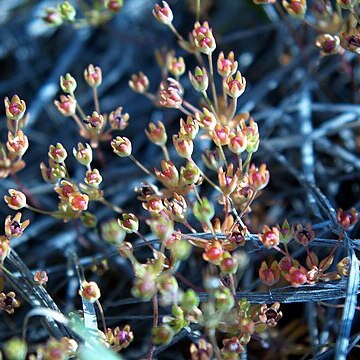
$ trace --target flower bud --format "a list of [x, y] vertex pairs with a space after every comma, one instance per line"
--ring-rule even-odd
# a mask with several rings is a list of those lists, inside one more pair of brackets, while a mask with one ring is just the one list
[[146, 75], [143, 75], [145, 74], [141, 72], [140, 71], [138, 75], [134, 74], [131, 76], [131, 80], [129, 81], [129, 85], [132, 90], [138, 93], [144, 94], [145, 93], [146, 93], [149, 87], [149, 81]]
[[195, 90], [199, 92], [203, 92], [207, 90], [209, 81], [208, 79], [207, 72], [205, 68], [196, 67], [194, 76], [189, 70], [189, 79], [191, 83]]
[[87, 143], [86, 142], [85, 146], [81, 143], [79, 142], [76, 150], [75, 146], [73, 149], [73, 154], [77, 161], [81, 164], [85, 166], [89, 166], [92, 161], [93, 157], [91, 146]]
[[173, 221], [169, 220], [171, 219], [166, 216], [163, 215], [154, 217], [148, 221], [148, 225], [149, 225], [153, 234], [161, 240], [164, 241], [168, 238], [169, 238], [172, 233], [174, 230], [174, 226]]
[[239, 155], [243, 152], [244, 152], [247, 146], [247, 138], [242, 131], [238, 130], [237, 129], [236, 134], [232, 132], [229, 135], [229, 141], [228, 146], [229, 150], [238, 155]]
[[84, 180], [86, 184], [94, 188], [98, 188], [98, 187], [102, 181], [102, 177], [97, 169], [91, 169], [93, 170], [88, 170], [86, 173]]
[[74, 7], [67, 1], [62, 1], [64, 2], [58, 5], [58, 10], [60, 14], [63, 19], [70, 22], [74, 21], [76, 15], [76, 11]]
[[279, 230], [280, 234], [280, 242], [283, 243], [287, 244], [293, 237], [294, 235], [294, 231], [293, 226], [290, 226], [290, 225], [287, 220], [288, 219], [285, 219], [282, 226], [280, 227], [279, 225], [277, 226]]
[[143, 202], [142, 204], [143, 208], [147, 210], [152, 214], [157, 214], [164, 210], [164, 206], [162, 200], [159, 196], [155, 195], [150, 195], [146, 196], [146, 202]]
[[180, 126], [179, 137], [182, 139], [189, 139], [193, 140], [196, 136], [199, 130], [199, 126], [197, 121], [194, 120], [191, 116], [187, 116], [187, 118], [186, 123], [181, 117], [180, 122]]
[[190, 256], [191, 248], [191, 244], [186, 240], [182, 240], [175, 242], [171, 248], [171, 256], [175, 259], [179, 261], [181, 261], [185, 260]]
[[100, 68], [101, 67], [94, 67], [91, 63], [84, 71], [84, 76], [85, 80], [90, 87], [95, 88], [101, 85], [102, 81], [102, 72]]
[[176, 151], [178, 155], [186, 159], [190, 159], [193, 152], [193, 142], [192, 140], [182, 139], [177, 135], [173, 135], [173, 143]]
[[132, 295], [137, 298], [139, 298], [145, 301], [149, 300], [155, 295], [157, 290], [156, 285], [156, 283], [152, 277], [147, 274], [146, 274], [144, 278], [139, 278], [135, 279], [134, 284], [131, 290]]
[[236, 99], [242, 95], [245, 90], [246, 84], [246, 79], [243, 77], [239, 71], [238, 70], [234, 79], [232, 75], [229, 76], [225, 82], [224, 85], [227, 95], [231, 97], [232, 98]]
[[228, 312], [233, 308], [235, 302], [234, 299], [233, 295], [231, 293], [230, 289], [226, 287], [222, 287], [222, 288], [216, 290], [214, 294], [215, 304], [216, 310], [227, 313]]
[[347, 276], [349, 275], [349, 271], [350, 261], [349, 257], [344, 257], [346, 258], [341, 259], [336, 266], [337, 272], [342, 276]]
[[65, 149], [61, 143], [57, 143], [54, 147], [54, 145], [50, 145], [49, 148], [48, 155], [51, 160], [57, 163], [63, 163], [67, 157], [67, 153]]
[[13, 120], [17, 121], [21, 119], [23, 116], [26, 110], [26, 105], [25, 101], [20, 99], [18, 95], [14, 95], [10, 101], [8, 97], [5, 98], [4, 102], [5, 104], [6, 116], [9, 120]]
[[315, 233], [312, 229], [312, 228], [311, 224], [307, 224], [305, 230], [301, 224], [297, 224], [299, 225], [296, 225], [294, 235], [295, 241], [304, 246], [306, 246], [312, 241], [315, 239]]
[[346, 10], [348, 10], [352, 9], [354, 5], [354, 1], [352, 0], [336, 0], [337, 5]]
[[346, 230], [355, 224], [358, 220], [358, 213], [355, 208], [353, 208], [349, 211], [342, 211], [344, 210], [340, 208], [337, 213], [337, 220], [339, 225], [345, 230]]
[[241, 170], [239, 168], [234, 175], [233, 170], [233, 165], [231, 162], [225, 174], [222, 167], [219, 168], [218, 173], [219, 186], [225, 196], [227, 196], [231, 194], [236, 188], [237, 184], [240, 174]]
[[150, 141], [156, 145], [160, 146], [164, 146], [167, 140], [167, 136], [166, 131], [164, 124], [160, 121], [158, 121], [157, 126], [154, 123], [150, 122], [149, 125], [149, 131], [145, 130], [145, 132]]
[[254, 166], [256, 165], [252, 164], [249, 170], [248, 178], [249, 184], [252, 190], [257, 191], [261, 190], [266, 187], [269, 181], [270, 175], [268, 170], [266, 170], [266, 164], [261, 164], [259, 168], [258, 168]]
[[119, 219], [117, 220], [119, 225], [125, 232], [129, 234], [138, 232], [139, 226], [139, 221], [137, 217], [134, 214], [130, 213], [126, 213], [122, 215], [122, 220]]
[[163, 7], [159, 6], [161, 5], [155, 4], [154, 10], [153, 8], [152, 13], [156, 20], [163, 24], [168, 25], [172, 23], [173, 19], [173, 14], [171, 9], [166, 1], [162, 1]]
[[168, 64], [168, 69], [172, 75], [178, 78], [185, 73], [185, 65], [183, 57], [181, 57], [177, 58], [173, 57]]
[[329, 34], [322, 34], [317, 37], [316, 42], [316, 46], [321, 50], [320, 52], [322, 56], [337, 54], [339, 50], [340, 42], [340, 40], [338, 36], [333, 36]]
[[196, 201], [193, 206], [193, 213], [197, 220], [202, 223], [209, 223], [215, 214], [215, 210], [212, 204], [207, 198], [203, 197], [201, 200], [201, 203], [200, 201]]
[[202, 256], [204, 260], [216, 265], [219, 265], [223, 258], [224, 251], [221, 245], [218, 241], [213, 241], [215, 242], [210, 243], [205, 247], [205, 251]]
[[277, 261], [273, 261], [269, 269], [268, 264], [264, 261], [263, 261], [259, 270], [259, 277], [263, 284], [264, 284], [268, 286], [272, 286], [278, 282], [280, 278], [280, 269], [279, 269]]
[[223, 126], [219, 124], [216, 124], [215, 128], [210, 132], [212, 139], [217, 146], [223, 146], [227, 145], [230, 141], [230, 136], [229, 138], [230, 132], [230, 128], [227, 126]]
[[94, 111], [91, 116], [87, 116], [84, 122], [87, 126], [87, 127], [90, 131], [94, 131], [98, 134], [102, 131], [104, 124], [105, 126], [104, 117], [95, 111]]
[[69, 117], [75, 114], [76, 110], [76, 102], [75, 98], [69, 95], [68, 96], [62, 95], [60, 95], [60, 101], [55, 100], [54, 103], [60, 113], [64, 116]]
[[70, 195], [78, 192], [78, 188], [75, 184], [71, 182], [66, 180], [62, 180], [61, 182], [54, 187], [55, 192], [58, 193], [60, 199], [63, 200], [68, 200]]
[[214, 114], [207, 109], [205, 108], [203, 108], [203, 113], [198, 113], [198, 111], [195, 115], [195, 118], [198, 122], [200, 127], [204, 128], [204, 129], [209, 131], [214, 129], [217, 123], [217, 121]]
[[355, 28], [351, 28], [350, 30], [341, 34], [341, 46], [345, 49], [354, 53], [358, 55], [360, 54], [360, 33], [359, 29]]
[[162, 171], [160, 171], [155, 168], [154, 170], [155, 174], [158, 179], [158, 180], [162, 182], [164, 186], [169, 187], [167, 188], [177, 187], [179, 183], [179, 175], [178, 171], [175, 166], [171, 161], [167, 161], [163, 160], [161, 162]]
[[220, 268], [223, 274], [235, 274], [238, 268], [238, 261], [236, 257], [231, 255], [230, 253], [226, 252], [224, 254], [220, 264]]
[[69, 195], [69, 201], [71, 208], [75, 211], [82, 211], [87, 210], [88, 206], [89, 198], [86, 194], [83, 194], [79, 192], [75, 192]]
[[10, 208], [14, 210], [19, 210], [25, 207], [26, 207], [27, 203], [26, 202], [26, 196], [22, 192], [12, 189], [7, 190], [9, 191], [10, 196], [4, 196], [4, 199], [8, 206]]
[[22, 130], [18, 130], [15, 137], [9, 130], [8, 135], [8, 140], [6, 144], [6, 146], [9, 152], [15, 156], [22, 157], [28, 148], [29, 144], [27, 136], [25, 135], [24, 134]]
[[294, 17], [295, 18], [300, 18], [300, 19], [304, 18], [307, 9], [307, 5], [306, 0], [283, 0], [282, 2], [283, 6], [290, 16]]
[[246, 150], [248, 153], [252, 153], [256, 152], [259, 146], [259, 135], [258, 126], [256, 122], [251, 118], [250, 117], [250, 121], [249, 126], [247, 126], [245, 120], [241, 120], [241, 128], [244, 135], [246, 136], [247, 140]]
[[10, 253], [11, 250], [10, 243], [9, 239], [4, 236], [0, 236], [0, 263], [1, 265]]
[[263, 227], [263, 233], [258, 235], [259, 240], [263, 243], [265, 247], [269, 249], [275, 246], [278, 246], [280, 242], [279, 234], [279, 230], [275, 227], [270, 228], [269, 226], [265, 225]]
[[13, 217], [10, 215], [6, 217], [5, 222], [5, 235], [9, 238], [16, 238], [20, 237], [23, 233], [23, 232], [30, 223], [30, 220], [25, 220], [25, 221], [21, 223], [21, 220], [22, 214], [19, 212]]
[[174, 331], [169, 325], [165, 324], [161, 324], [161, 325], [152, 328], [152, 342], [157, 345], [165, 345], [169, 344], [172, 340], [175, 334]]
[[128, 126], [128, 122], [130, 118], [129, 114], [127, 113], [122, 114], [123, 107], [118, 107], [116, 110], [111, 112], [109, 116], [109, 122], [112, 130], [123, 130]]
[[190, 346], [190, 348], [191, 360], [209, 360], [213, 358], [213, 348], [211, 344], [207, 343], [205, 339], [200, 339], [197, 346], [194, 342]]
[[190, 161], [189, 160], [184, 168], [183, 165], [180, 169], [180, 183], [183, 185], [197, 185], [201, 178], [201, 174], [200, 170], [194, 162]]
[[166, 212], [172, 220], [178, 222], [182, 222], [186, 221], [187, 215], [187, 205], [186, 201], [184, 197], [175, 193], [174, 192], [173, 197], [170, 201], [166, 198], [164, 199], [165, 209]]
[[48, 25], [54, 27], [62, 25], [63, 21], [61, 16], [57, 9], [52, 8], [49, 8], [45, 9], [45, 14], [42, 18], [43, 21]]
[[182, 103], [182, 96], [178, 89], [175, 89], [177, 88], [171, 86], [167, 87], [162, 84], [160, 86], [160, 91], [159, 96], [160, 98], [159, 103], [162, 107], [171, 108], [176, 108], [176, 109], [180, 107]]
[[87, 211], [85, 212], [83, 212], [80, 218], [82, 225], [88, 228], [95, 228], [97, 224], [97, 220], [96, 216]]
[[217, 171], [219, 167], [223, 165], [223, 161], [220, 159], [219, 150], [220, 149], [216, 148], [213, 150], [206, 149], [204, 154], [202, 154], [202, 161], [204, 162], [205, 166], [212, 170]]
[[15, 337], [14, 337], [4, 343], [3, 346], [3, 350], [4, 354], [8, 360], [25, 360], [27, 356], [27, 352], [28, 348], [25, 340]]
[[220, 52], [217, 63], [217, 70], [220, 76], [227, 78], [236, 72], [238, 66], [238, 62], [234, 60], [234, 53], [235, 52], [231, 51], [226, 59], [223, 52]]
[[101, 295], [100, 290], [98, 286], [95, 282], [88, 282], [84, 279], [81, 283], [81, 288], [79, 291], [79, 295], [83, 298], [91, 303], [93, 303], [99, 299]]
[[181, 304], [183, 308], [189, 312], [193, 310], [194, 308], [199, 306], [200, 302], [200, 300], [196, 292], [192, 289], [188, 289], [182, 296], [181, 300]]
[[64, 76], [66, 77], [61, 76], [60, 79], [60, 86], [61, 88], [65, 93], [72, 94], [75, 90], [77, 86], [76, 80], [68, 73]]
[[105, 7], [112, 12], [116, 13], [120, 11], [122, 9], [123, 5], [123, 0], [106, 0], [105, 3]]
[[216, 44], [215, 39], [212, 33], [212, 29], [209, 28], [209, 24], [205, 21], [202, 25], [198, 22], [195, 23], [192, 33], [194, 40], [195, 45], [198, 50], [203, 53], [207, 55], [211, 54], [215, 49], [216, 48]]
[[49, 168], [47, 168], [45, 164], [43, 162], [41, 163], [40, 164], [41, 173], [44, 181], [48, 183], [53, 184], [57, 183], [58, 180], [65, 177], [66, 175], [66, 171], [65, 167], [52, 161], [53, 160], [49, 160]]
[[101, 225], [101, 232], [102, 238], [106, 241], [111, 244], [118, 245], [122, 243], [125, 238], [126, 234], [125, 229], [122, 227], [118, 225], [120, 225], [119, 220], [113, 219], [106, 222]]
[[287, 273], [284, 277], [286, 281], [290, 282], [291, 286], [296, 287], [298, 287], [306, 283], [307, 283], [307, 272], [305, 268], [301, 267], [299, 268], [291, 267], [288, 274]]
[[132, 145], [129, 139], [125, 137], [123, 137], [117, 136], [116, 138], [111, 141], [111, 145], [115, 154], [121, 157], [127, 157], [131, 155], [132, 149]]
[[46, 272], [47, 271], [37, 271], [34, 275], [33, 279], [36, 283], [38, 285], [46, 285], [46, 284], [48, 281], [48, 276]]

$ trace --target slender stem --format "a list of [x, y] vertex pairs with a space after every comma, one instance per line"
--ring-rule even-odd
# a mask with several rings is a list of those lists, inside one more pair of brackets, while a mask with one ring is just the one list
[[201, 110], [197, 108], [187, 101], [185, 100], [183, 100], [183, 104], [188, 107], [192, 112], [193, 110], [193, 113], [200, 112], [201, 112]]
[[147, 93], [142, 94], [149, 99], [154, 102], [156, 99], [156, 95], [152, 94], [153, 93], [145, 92]]
[[195, 185], [192, 186], [194, 192], [197, 199], [200, 203], [201, 204], [202, 204], [202, 200]]
[[31, 206], [32, 205], [27, 204], [26, 207], [27, 208], [30, 210], [41, 214], [53, 216], [53, 212], [49, 211], [42, 210]]
[[213, 113], [218, 123], [219, 123], [219, 122], [216, 111], [209, 97], [208, 96], [206, 91], [203, 91], [202, 93], [206, 102], [210, 108], [210, 109]]
[[180, 104], [179, 109], [179, 110], [183, 112], [185, 115], [193, 117], [195, 115], [191, 113], [186, 109], [182, 106]]
[[212, 91], [213, 99], [216, 111], [217, 113], [218, 111], [218, 107], [216, 90], [215, 83], [214, 74], [212, 57], [212, 53], [210, 53], [209, 55], [208, 53], [208, 58], [210, 74], [210, 80]]
[[230, 274], [229, 276], [230, 282], [230, 288], [232, 292], [234, 298], [235, 306], [236, 304], [237, 308], [239, 308], [239, 304], [237, 300], [235, 284], [235, 279], [234, 274]]
[[168, 151], [166, 145], [165, 145], [161, 146], [161, 147], [165, 157], [166, 161], [170, 161], [170, 159]]
[[223, 95], [224, 109], [225, 114], [227, 110], [227, 97], [225, 84], [226, 82], [226, 78], [224, 77], [222, 81], [222, 87]]
[[215, 333], [215, 329], [210, 329], [208, 330], [208, 334], [211, 344], [212, 344], [216, 359], [218, 360], [222, 360], [222, 359], [219, 348], [216, 341]]
[[139, 231], [136, 231], [136, 233], [144, 242], [155, 254], [156, 252], [156, 250], [148, 241]]
[[237, 105], [237, 98], [232, 98], [231, 105], [230, 103], [229, 116], [229, 120], [231, 120], [234, 116], [236, 111]]
[[106, 324], [104, 313], [102, 306], [99, 300], [97, 298], [96, 302], [97, 306], [98, 306], [102, 321], [104, 330], [104, 334], [106, 334], [107, 329]]
[[186, 221], [183, 223], [184, 225], [185, 226], [193, 233], [196, 233], [196, 230], [190, 225], [188, 221]]
[[[157, 294], [155, 294], [152, 300], [153, 304], [153, 312], [154, 316], [153, 321], [153, 327], [157, 327], [158, 323], [159, 314], [158, 311], [158, 307]], [[151, 340], [151, 342], [148, 355], [148, 360], [152, 360], [153, 357], [154, 347], [155, 349], [154, 344]]]
[[155, 176], [146, 168], [131, 154], [130, 156], [129, 154], [129, 158], [142, 170], [148, 175], [151, 176]]
[[76, 108], [79, 112], [82, 118], [85, 119], [86, 117], [85, 113], [84, 112], [78, 102], [76, 98], [74, 93], [69, 94], [76, 100]]
[[1, 264], [0, 265], [0, 269], [10, 277], [15, 278], [16, 278], [12, 273]]
[[72, 117], [75, 121], [80, 129], [84, 131], [85, 133], [86, 131], [86, 130], [84, 126], [79, 118], [75, 113], [73, 116], [72, 114]]
[[100, 108], [98, 95], [97, 91], [97, 87], [93, 87], [93, 92], [94, 100], [95, 110], [99, 115], [100, 113]]
[[273, 248], [285, 256], [288, 256], [286, 252], [277, 246], [274, 246]]
[[198, 22], [200, 20], [201, 4], [201, 0], [196, 0], [196, 18]]
[[228, 165], [225, 154], [221, 145], [218, 146], [219, 150], [221, 159], [223, 160], [227, 168], [228, 168]]
[[99, 199], [99, 203], [100, 201], [101, 203], [115, 212], [120, 213], [118, 214], [122, 214], [124, 211], [124, 210], [117, 206], [111, 203], [102, 197], [102, 198]]
[[193, 290], [197, 292], [201, 292], [204, 290], [200, 288], [193, 284], [185, 277], [180, 273], [179, 272], [175, 272], [174, 275], [176, 277], [186, 285], [193, 289]]
[[246, 172], [248, 172], [249, 165], [251, 160], [252, 154], [253, 153], [248, 153], [247, 157], [244, 163], [242, 169], [243, 174], [246, 169]]
[[360, 24], [360, 18], [359, 16], [354, 9], [353, 7], [350, 11], [354, 16], [355, 17], [358, 24]]
[[184, 39], [178, 32], [172, 23], [171, 23], [168, 25], [171, 30], [175, 35], [178, 39], [179, 41], [183, 41]]

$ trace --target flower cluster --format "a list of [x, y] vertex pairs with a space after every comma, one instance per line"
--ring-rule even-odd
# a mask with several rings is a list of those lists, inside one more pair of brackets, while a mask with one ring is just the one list
[[[123, 6], [123, 0], [105, 0], [93, 5], [91, 9], [87, 8], [90, 6], [84, 1], [79, 1], [78, 6], [74, 6], [68, 1], [64, 1], [59, 2], [56, 8], [52, 7], [46, 8], [42, 19], [48, 26], [55, 27], [59, 27], [64, 24], [72, 24], [75, 28], [79, 28], [87, 26], [98, 26], [109, 21], [113, 16], [120, 12]], [[79, 16], [77, 9], [88, 9]]]

